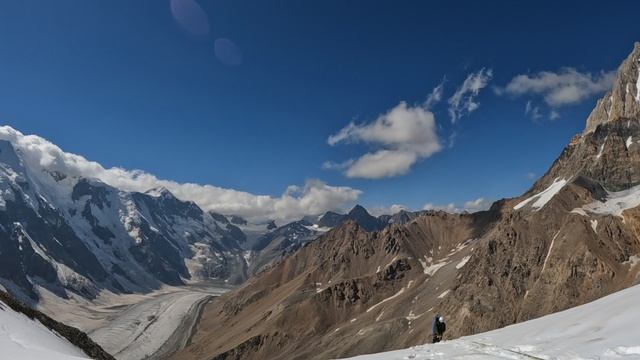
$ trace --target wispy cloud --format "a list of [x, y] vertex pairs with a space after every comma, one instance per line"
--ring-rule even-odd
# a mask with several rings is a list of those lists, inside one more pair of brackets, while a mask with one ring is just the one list
[[448, 100], [449, 108], [449, 114], [452, 122], [454, 123], [462, 117], [471, 113], [479, 108], [480, 104], [477, 98], [481, 90], [486, 87], [493, 77], [493, 73], [492, 69], [488, 69], [482, 68], [481, 70], [475, 73], [470, 73], [462, 84]]
[[405, 102], [401, 102], [396, 106], [369, 123], [357, 124], [352, 122], [337, 133], [329, 137], [327, 141], [329, 145], [334, 146], [341, 143], [349, 143], [362, 142], [378, 147], [378, 150], [367, 153], [356, 159], [351, 159], [341, 163], [324, 162], [323, 169], [344, 169], [345, 176], [353, 178], [366, 178], [373, 179], [396, 176], [404, 174], [420, 159], [427, 158], [442, 149], [436, 130], [436, 123], [433, 113], [428, 110], [427, 103], [433, 104], [441, 90], [435, 90], [423, 105], [410, 106]]
[[[611, 88], [613, 82], [615, 77], [615, 71], [602, 72], [595, 74], [582, 72], [570, 67], [565, 67], [556, 72], [548, 71], [543, 71], [533, 74], [521, 74], [514, 77], [505, 87], [498, 90], [497, 93], [505, 93], [512, 96], [539, 96], [550, 108], [555, 109], [563, 106], [577, 104], [591, 97], [602, 93]], [[557, 112], [549, 115], [553, 118], [558, 116]]]
[[454, 203], [444, 204], [445, 205], [439, 204], [428, 203], [423, 206], [423, 210], [440, 210], [453, 213], [466, 212], [474, 212], [488, 210], [492, 203], [493, 202], [483, 197], [481, 197], [474, 200], [467, 201], [461, 206], [459, 206]]
[[532, 101], [530, 100], [526, 102], [525, 108], [525, 112], [524, 110], [525, 115], [529, 116], [534, 120], [540, 119], [543, 116], [541, 115], [539, 106], [533, 105]]
[[394, 204], [390, 206], [379, 206], [371, 208], [369, 211], [373, 216], [388, 215], [393, 215], [403, 210], [411, 211], [410, 210], [407, 206], [406, 206], [399, 204]]
[[427, 98], [424, 103], [424, 108], [428, 109], [432, 109], [435, 105], [441, 101], [443, 97], [444, 85], [446, 78], [443, 78], [443, 79], [432, 91], [427, 97]]
[[302, 186], [289, 186], [281, 196], [262, 195], [209, 185], [190, 183], [179, 183], [174, 181], [159, 179], [155, 176], [143, 171], [118, 168], [105, 168], [97, 162], [90, 161], [81, 156], [65, 152], [54, 144], [38, 136], [32, 135], [25, 135], [8, 126], [0, 127], [0, 139], [9, 141], [20, 150], [26, 162], [35, 168], [61, 172], [69, 176], [95, 178], [107, 184], [123, 190], [142, 192], [164, 186], [180, 199], [194, 202], [204, 209], [226, 214], [236, 214], [252, 220], [264, 220], [269, 219], [286, 221], [300, 218], [305, 215], [317, 215], [329, 210], [341, 210], [355, 202], [361, 194], [360, 190], [344, 186], [331, 186], [319, 180], [309, 180]]

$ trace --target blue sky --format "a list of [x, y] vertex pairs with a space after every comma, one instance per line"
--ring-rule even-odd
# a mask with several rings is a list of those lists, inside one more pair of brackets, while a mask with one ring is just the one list
[[[357, 201], [370, 208], [400, 204], [418, 210], [428, 203], [438, 206], [483, 198], [492, 200], [521, 194], [546, 170], [572, 136], [583, 129], [586, 117], [605, 87], [611, 73], [640, 39], [640, 2], [626, 1], [613, 5], [592, 1], [500, 1], [488, 6], [476, 1], [320, 1], [204, 1], [171, 0], [49, 1], [0, 1], [0, 121], [28, 134], [38, 134], [65, 149], [107, 166], [141, 169], [163, 179], [206, 184], [279, 197], [289, 185], [302, 185], [309, 179], [318, 179], [333, 186], [345, 186], [363, 191]], [[420, 142], [408, 150], [404, 138], [366, 137], [373, 123], [404, 100], [409, 108], [426, 113], [433, 122], [416, 129], [434, 133], [440, 150], [429, 152]], [[346, 176], [348, 161], [381, 151], [407, 151], [418, 158], [399, 174], [375, 178]], [[465, 80], [482, 70], [491, 74], [471, 100], [477, 109], [452, 122], [449, 101]], [[352, 122], [358, 130], [332, 146], [327, 141]], [[431, 91], [444, 80], [441, 101], [427, 108], [424, 103]], [[322, 169], [326, 161], [344, 165], [342, 169]], [[525, 75], [523, 82], [512, 83], [517, 75]], [[579, 92], [563, 97], [564, 90]], [[553, 110], [560, 117], [550, 119]], [[408, 125], [413, 118], [400, 120]]]

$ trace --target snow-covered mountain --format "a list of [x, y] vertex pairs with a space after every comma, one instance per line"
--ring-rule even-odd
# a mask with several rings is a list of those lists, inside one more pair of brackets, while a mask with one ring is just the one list
[[144, 193], [121, 190], [98, 180], [64, 173], [56, 168], [56, 164], [31, 157], [19, 144], [0, 139], [0, 271], [0, 284], [25, 299], [37, 300], [37, 286], [42, 286], [64, 298], [69, 291], [90, 299], [103, 289], [116, 293], [142, 292], [157, 288], [164, 284], [176, 285], [191, 281], [211, 278], [232, 283], [244, 281], [246, 264], [240, 246], [245, 234], [224, 217], [204, 211], [194, 203], [179, 200], [167, 189], [153, 189]]
[[[91, 300], [104, 290], [118, 294], [145, 292], [160, 288], [163, 284], [174, 285], [213, 279], [231, 284], [241, 283], [248, 276], [285, 257], [333, 227], [348, 220], [354, 220], [367, 229], [378, 230], [389, 222], [373, 217], [362, 206], [357, 206], [347, 214], [328, 213], [321, 217], [312, 217], [314, 221], [300, 220], [278, 227], [274, 221], [252, 223], [238, 216], [205, 211], [194, 202], [180, 200], [166, 188], [152, 188], [143, 192], [131, 191], [96, 178], [88, 177], [75, 168], [98, 165], [64, 152], [42, 138], [24, 135], [9, 127], [2, 127], [0, 141], [0, 249], [0, 284], [26, 301], [38, 302], [38, 288], [42, 287], [62, 298], [68, 298], [70, 292]], [[53, 152], [39, 151], [43, 146], [56, 148]], [[332, 218], [331, 226], [320, 225]], [[69, 163], [82, 164], [73, 168]]]
[[470, 360], [491, 359], [511, 359], [515, 360], [548, 359], [640, 359], [640, 338], [637, 331], [640, 323], [640, 309], [637, 305], [640, 298], [640, 284], [587, 304], [536, 319], [488, 332], [435, 344], [427, 344], [406, 349], [355, 357], [351, 360], [393, 360], [416, 359], [466, 359]]

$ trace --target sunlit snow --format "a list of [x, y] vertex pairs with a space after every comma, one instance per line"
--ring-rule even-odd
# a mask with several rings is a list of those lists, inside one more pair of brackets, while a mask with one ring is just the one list
[[66, 360], [89, 359], [86, 355], [67, 340], [47, 328], [39, 322], [28, 318], [23, 314], [14, 311], [0, 301], [0, 350], [1, 348], [0, 358], [4, 359], [37, 360]]
[[521, 202], [514, 207], [515, 210], [519, 210], [534, 200], [532, 207], [539, 209], [545, 206], [566, 184], [568, 180], [556, 178], [552, 184], [548, 188], [537, 194], [532, 196]]
[[427, 344], [406, 349], [356, 357], [350, 359], [367, 360], [441, 359], [467, 359], [471, 360], [490, 359], [510, 359], [519, 360], [544, 359], [640, 359], [640, 338], [637, 331], [640, 320], [640, 308], [636, 305], [640, 297], [640, 285], [619, 292], [590, 303], [561, 312], [489, 332], [461, 338], [436, 344]]
[[[582, 207], [583, 211], [600, 214], [611, 215], [622, 217], [623, 211], [640, 206], [640, 185], [618, 192], [609, 192], [605, 201], [596, 201]], [[576, 209], [573, 210], [575, 213]]]

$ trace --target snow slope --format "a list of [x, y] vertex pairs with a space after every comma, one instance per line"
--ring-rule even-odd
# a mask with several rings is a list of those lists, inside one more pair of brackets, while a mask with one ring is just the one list
[[640, 284], [592, 302], [564, 311], [500, 329], [437, 344], [429, 344], [396, 351], [360, 356], [350, 359], [367, 360], [433, 359], [624, 359], [640, 359], [640, 337], [638, 332], [640, 321]]
[[16, 312], [0, 301], [0, 359], [41, 360], [45, 359], [52, 360], [89, 359], [86, 355], [67, 340], [53, 332], [36, 320], [30, 319], [22, 313]]

